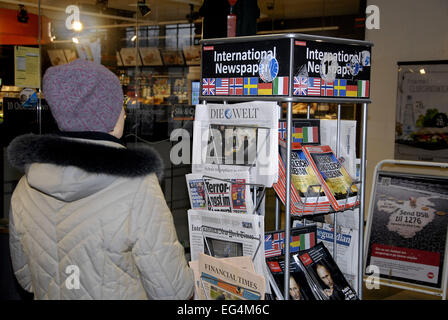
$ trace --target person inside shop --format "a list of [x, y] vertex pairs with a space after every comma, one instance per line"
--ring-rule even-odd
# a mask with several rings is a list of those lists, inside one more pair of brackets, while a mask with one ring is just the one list
[[10, 217], [10, 245], [13, 268], [18, 282], [37, 299], [190, 299], [193, 294], [193, 277], [184, 255], [184, 249], [178, 240], [171, 213], [167, 206], [159, 182], [162, 177], [162, 160], [154, 150], [148, 147], [126, 148], [121, 140], [126, 116], [123, 106], [123, 92], [118, 77], [102, 65], [79, 59], [70, 63], [49, 68], [43, 78], [43, 93], [61, 133], [55, 134], [36, 135], [28, 134], [15, 138], [7, 148], [8, 158], [12, 165], [25, 173], [12, 194]]
[[327, 268], [327, 267], [320, 263], [316, 265], [316, 271], [319, 277], [322, 281], [326, 287], [324, 290], [325, 295], [331, 300], [342, 300], [346, 299], [344, 294], [335, 284], [331, 274]]

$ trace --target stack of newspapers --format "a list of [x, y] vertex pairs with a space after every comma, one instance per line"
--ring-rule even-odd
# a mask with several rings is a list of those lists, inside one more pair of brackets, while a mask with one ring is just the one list
[[193, 158], [192, 173], [185, 176], [190, 199], [191, 208], [188, 212], [189, 236], [191, 260], [190, 265], [195, 273], [196, 299], [217, 300], [221, 299], [230, 300], [240, 299], [245, 300], [259, 300], [265, 298], [265, 293], [270, 293], [264, 249], [264, 216], [257, 213], [251, 193], [251, 186], [271, 187], [278, 179], [277, 153], [278, 147], [277, 133], [278, 129], [279, 107], [275, 102], [253, 102], [230, 104], [205, 104], [196, 106], [193, 137]]

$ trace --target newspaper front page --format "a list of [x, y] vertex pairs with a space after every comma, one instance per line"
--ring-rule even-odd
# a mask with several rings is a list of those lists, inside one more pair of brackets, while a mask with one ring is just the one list
[[265, 275], [266, 270], [264, 244], [264, 217], [257, 215], [220, 212], [218, 213], [205, 210], [198, 210], [190, 209], [188, 212], [190, 239], [191, 260], [194, 261], [198, 259], [199, 253], [204, 253], [219, 258], [223, 258], [243, 256], [250, 256], [254, 263], [255, 271], [260, 275]]
[[250, 189], [248, 184], [248, 173], [241, 173], [240, 175], [232, 174], [218, 174], [213, 177], [200, 174], [187, 174], [186, 177], [188, 190], [192, 209], [199, 209], [213, 211], [245, 213], [254, 213], [253, 201], [250, 195]]
[[199, 252], [198, 257], [199, 288], [207, 300], [263, 300], [265, 295], [265, 280], [264, 276], [259, 275], [255, 272], [248, 269], [244, 269], [238, 266], [234, 263], [230, 263], [223, 259], [216, 258]]
[[251, 183], [261, 184], [270, 187], [277, 181], [278, 175], [277, 155], [278, 145], [278, 130], [279, 108], [275, 102], [254, 101], [234, 104], [204, 104], [196, 106], [193, 137], [193, 160], [192, 169], [193, 173], [200, 173], [213, 176], [217, 173], [233, 173], [248, 172]]

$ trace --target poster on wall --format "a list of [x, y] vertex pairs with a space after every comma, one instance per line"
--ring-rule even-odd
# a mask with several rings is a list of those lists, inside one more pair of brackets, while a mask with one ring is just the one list
[[395, 159], [424, 161], [447, 162], [448, 158], [448, 61], [431, 61], [418, 63], [398, 63], [398, 81], [396, 111], [395, 142]]
[[14, 82], [15, 86], [19, 87], [40, 88], [40, 53], [39, 48], [19, 46], [16, 46], [14, 50], [15, 72], [14, 74], [15, 80]]
[[447, 230], [448, 220], [448, 178], [402, 173], [379, 171], [369, 212], [367, 231], [366, 266], [376, 266], [379, 270], [380, 279], [384, 279], [436, 289], [442, 289], [445, 264]]

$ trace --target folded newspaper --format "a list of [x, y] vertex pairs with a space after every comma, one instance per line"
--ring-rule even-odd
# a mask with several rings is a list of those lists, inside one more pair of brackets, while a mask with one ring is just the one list
[[265, 295], [265, 277], [257, 274], [250, 265], [251, 261], [250, 257], [238, 257], [241, 259], [229, 258], [225, 259], [217, 258], [199, 252], [197, 263], [193, 263], [193, 268], [197, 269], [194, 271], [198, 300], [263, 300]]
[[192, 209], [199, 209], [213, 211], [245, 213], [254, 213], [254, 208], [252, 199], [250, 195], [250, 189], [248, 183], [248, 173], [242, 173], [237, 176], [236, 174], [216, 174], [213, 177], [200, 174], [187, 174], [186, 177], [188, 190]]
[[218, 258], [222, 258], [244, 256], [250, 256], [254, 262], [255, 270], [258, 274], [264, 276], [266, 271], [264, 245], [264, 217], [259, 215], [219, 212], [214, 212], [206, 210], [198, 210], [190, 209], [188, 212], [189, 234], [191, 260], [194, 261], [198, 259], [199, 253], [204, 253]]
[[277, 179], [278, 173], [276, 154], [278, 146], [277, 134], [278, 130], [279, 108], [276, 102], [255, 101], [235, 104], [204, 104], [196, 106], [193, 137], [193, 160], [192, 169], [193, 173], [200, 173], [213, 176], [217, 173], [224, 173], [247, 172], [251, 183], [262, 184], [270, 188]]

